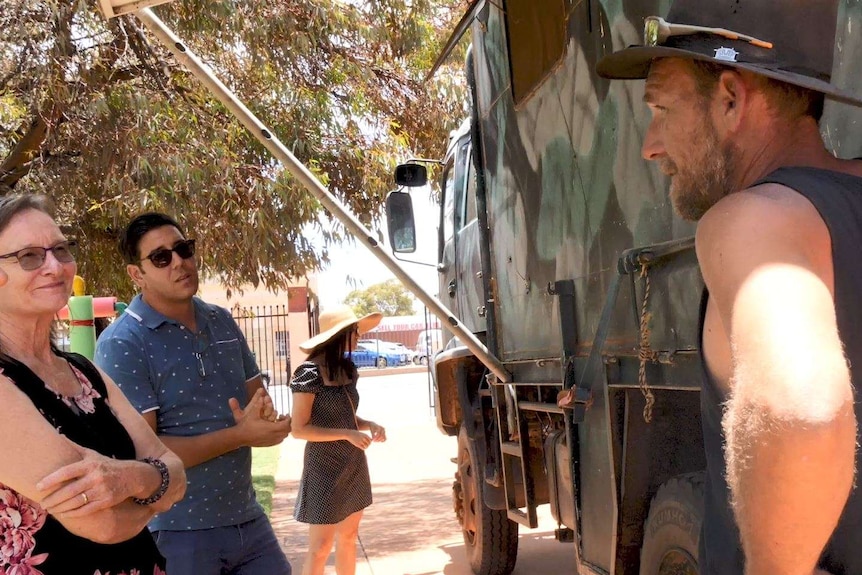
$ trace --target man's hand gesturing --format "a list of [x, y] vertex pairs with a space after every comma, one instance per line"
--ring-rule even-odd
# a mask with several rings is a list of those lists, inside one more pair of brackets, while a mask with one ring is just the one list
[[236, 425], [242, 436], [244, 445], [252, 447], [265, 447], [279, 444], [291, 432], [291, 420], [289, 416], [279, 416], [273, 420], [265, 418], [265, 404], [268, 396], [263, 389], [258, 389], [246, 407], [242, 409], [236, 398], [230, 398], [229, 403]]

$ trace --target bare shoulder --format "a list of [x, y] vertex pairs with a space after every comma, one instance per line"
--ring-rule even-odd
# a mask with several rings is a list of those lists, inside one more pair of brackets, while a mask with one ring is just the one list
[[29, 417], [34, 414], [38, 415], [37, 409], [31, 401], [4, 372], [0, 369], [0, 402], [4, 407], [4, 417], [0, 419], [0, 428], [14, 424], [9, 420], [21, 416]]
[[106, 386], [110, 398], [120, 395], [125, 396], [122, 392], [119, 387], [113, 379], [100, 367], [94, 364], [93, 365], [101, 376]]
[[779, 184], [766, 184], [728, 195], [713, 206], [699, 222], [696, 237], [696, 248], [702, 267], [722, 266], [737, 260], [754, 262], [759, 259], [784, 258], [794, 254], [803, 259], [820, 260], [824, 254], [830, 254], [831, 244], [828, 228], [815, 207], [802, 195], [790, 188]]
[[[715, 204], [702, 218], [699, 227], [712, 231], [727, 229], [743, 232], [745, 227], [755, 222], [777, 229], [789, 225], [795, 225], [806, 222], [815, 223], [822, 220], [813, 204], [800, 193], [784, 185], [773, 183], [767, 183], [728, 195]], [[756, 226], [753, 232], [761, 226]]]

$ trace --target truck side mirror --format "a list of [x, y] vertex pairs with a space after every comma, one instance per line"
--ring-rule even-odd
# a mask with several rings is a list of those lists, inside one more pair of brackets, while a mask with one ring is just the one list
[[386, 197], [386, 209], [389, 239], [392, 250], [397, 253], [412, 253], [416, 251], [416, 243], [415, 224], [411, 197], [407, 192], [393, 191]]
[[395, 168], [395, 181], [399, 186], [414, 187], [423, 186], [427, 184], [427, 170], [425, 166], [416, 163], [400, 164]]

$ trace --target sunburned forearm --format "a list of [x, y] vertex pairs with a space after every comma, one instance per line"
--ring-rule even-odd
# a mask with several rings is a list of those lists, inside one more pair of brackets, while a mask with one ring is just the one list
[[324, 442], [346, 440], [348, 433], [353, 430], [333, 428], [326, 428], [317, 426], [309, 425], [298, 427], [294, 424], [292, 432], [295, 438], [315, 442]]
[[62, 513], [56, 517], [70, 532], [93, 541], [107, 544], [125, 541], [133, 537], [143, 530], [155, 514], [155, 510], [148, 506], [139, 505], [131, 501], [127, 500], [111, 508], [76, 518], [65, 518]]
[[755, 575], [781, 573], [785, 575], [811, 575], [822, 551], [839, 519], [853, 482], [856, 435], [856, 422], [851, 401], [837, 409], [833, 416], [816, 421], [803, 417], [789, 417], [786, 412], [777, 417], [767, 406], [735, 399], [730, 403], [724, 423], [727, 436], [728, 477], [746, 558], [746, 575]]
[[244, 444], [235, 426], [197, 436], [184, 437], [163, 435], [159, 436], [163, 443], [181, 459], [186, 469], [210, 460], [244, 446]]

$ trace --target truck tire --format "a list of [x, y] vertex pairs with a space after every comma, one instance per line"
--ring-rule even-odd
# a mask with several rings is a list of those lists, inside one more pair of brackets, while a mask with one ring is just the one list
[[383, 368], [387, 367], [388, 364], [386, 358], [382, 357], [378, 357], [376, 364], [377, 369], [378, 368]]
[[658, 490], [651, 503], [647, 520], [644, 527], [644, 539], [641, 551], [640, 575], [698, 575], [698, 546], [703, 517], [704, 485], [704, 472], [696, 472], [673, 477], [664, 483]]
[[468, 438], [465, 428], [461, 427], [458, 438], [458, 452], [456, 478], [453, 488], [453, 496], [456, 514], [461, 525], [467, 554], [472, 571], [476, 575], [508, 575], [513, 571], [517, 557], [518, 543], [518, 524], [508, 519], [506, 511], [489, 509], [483, 502], [484, 481], [481, 472], [481, 463], [477, 462], [472, 441]]

